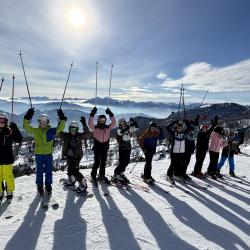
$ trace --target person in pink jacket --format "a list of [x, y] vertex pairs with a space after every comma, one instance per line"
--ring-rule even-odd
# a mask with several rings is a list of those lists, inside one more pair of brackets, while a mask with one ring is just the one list
[[94, 125], [94, 117], [97, 111], [97, 107], [94, 107], [91, 112], [90, 115], [88, 123], [89, 128], [93, 131], [94, 143], [94, 148], [93, 146], [94, 154], [94, 164], [92, 168], [91, 174], [92, 180], [96, 187], [97, 185], [98, 187], [97, 178], [96, 178], [98, 167], [99, 169], [100, 167], [99, 172], [98, 180], [109, 184], [110, 182], [106, 176], [105, 175], [105, 168], [106, 164], [107, 154], [109, 147], [110, 131], [115, 127], [116, 123], [116, 121], [114, 115], [108, 107], [106, 110], [106, 114], [110, 115], [111, 123], [112, 124], [106, 125], [106, 120], [107, 120], [105, 115], [99, 115], [97, 118], [97, 123], [98, 124]]
[[224, 131], [223, 127], [219, 126], [217, 126], [211, 134], [210, 139], [209, 150], [210, 162], [206, 173], [214, 179], [216, 179], [217, 165], [218, 165], [219, 155], [220, 149], [228, 143], [226, 143], [224, 142], [223, 137]]

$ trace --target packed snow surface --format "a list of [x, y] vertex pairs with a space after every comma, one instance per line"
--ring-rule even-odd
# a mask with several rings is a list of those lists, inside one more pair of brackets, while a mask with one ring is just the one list
[[[193, 178], [197, 182], [206, 185], [209, 181], [210, 187], [206, 190], [181, 184], [177, 184], [179, 188], [170, 187], [168, 182], [163, 179], [171, 160], [167, 158], [153, 162], [152, 176], [161, 183], [155, 183], [161, 188], [167, 190], [169, 194], [158, 188], [149, 187], [150, 191], [146, 192], [135, 188], [130, 188], [126, 190], [112, 186], [101, 184], [98, 189], [93, 186], [88, 180], [89, 192], [95, 195], [91, 198], [78, 197], [71, 191], [64, 189], [59, 183], [60, 178], [66, 177], [66, 172], [54, 172], [53, 196], [59, 203], [59, 208], [54, 211], [51, 207], [46, 211], [40, 207], [40, 200], [36, 193], [35, 175], [21, 177], [16, 180], [16, 190], [12, 205], [13, 218], [5, 220], [3, 208], [0, 212], [0, 249], [12, 250], [55, 249], [142, 249], [228, 249], [250, 249], [250, 227], [249, 223], [250, 215], [250, 184], [249, 157], [243, 155], [235, 156], [236, 168], [235, 173], [240, 176], [247, 176], [241, 183], [239, 179], [226, 178], [221, 182], [210, 179], [206, 182]], [[134, 183], [147, 186], [139, 177], [145, 163], [141, 162], [136, 165], [133, 173], [129, 174], [135, 163], [130, 164], [127, 169], [127, 177]], [[194, 155], [188, 169], [189, 174], [192, 170], [196, 159]], [[114, 168], [107, 168], [107, 176], [112, 176]], [[206, 170], [209, 161], [208, 154], [202, 170]], [[222, 173], [228, 174], [229, 170], [227, 164], [222, 169]], [[91, 170], [80, 170], [84, 175], [89, 176]], [[110, 194], [104, 197], [104, 193]]]

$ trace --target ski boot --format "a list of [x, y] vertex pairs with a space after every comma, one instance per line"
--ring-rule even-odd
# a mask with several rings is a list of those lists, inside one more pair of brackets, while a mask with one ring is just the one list
[[47, 194], [49, 197], [52, 196], [52, 186], [50, 185], [46, 185], [46, 190]]
[[123, 171], [120, 175], [120, 176], [126, 184], [129, 184], [131, 182], [129, 180], [125, 175]]
[[76, 179], [73, 175], [69, 175], [71, 176], [68, 176], [67, 180], [65, 181], [64, 186], [74, 186], [76, 181]]
[[108, 178], [104, 175], [105, 176], [100, 176], [99, 174], [98, 179], [98, 180], [104, 183], [109, 184], [110, 184], [110, 180], [108, 180]]
[[117, 174], [113, 174], [115, 175], [111, 176], [111, 180], [116, 183], [123, 183], [121, 184], [125, 183], [125, 182], [121, 175]]
[[231, 172], [228, 174], [232, 177], [236, 178], [237, 177], [234, 172]]
[[12, 192], [8, 192], [7, 195], [7, 202], [9, 205], [12, 201], [13, 197], [13, 193]]
[[207, 174], [207, 176], [211, 177], [212, 179], [217, 180], [216, 174], [214, 172], [208, 171]]
[[219, 173], [221, 172], [218, 170], [215, 172], [215, 174], [218, 178], [223, 179], [223, 175]]
[[37, 188], [37, 190], [41, 197], [42, 196], [44, 195], [44, 190], [43, 185], [38, 185]]
[[154, 183], [151, 178], [152, 177], [148, 178], [145, 178], [144, 174], [141, 174], [141, 177], [145, 183], [150, 184], [148, 185], [153, 185]]
[[185, 173], [183, 177], [185, 181], [192, 181], [192, 178], [188, 175], [186, 174]]
[[173, 185], [175, 185], [175, 182], [172, 176], [167, 175], [167, 181], [168, 181]]
[[81, 181], [80, 180], [79, 185], [77, 189], [77, 193], [86, 193], [87, 187], [88, 187], [87, 184], [86, 179], [83, 177]]

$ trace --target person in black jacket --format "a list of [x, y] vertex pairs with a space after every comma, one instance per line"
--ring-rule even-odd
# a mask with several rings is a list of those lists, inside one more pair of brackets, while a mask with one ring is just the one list
[[80, 161], [83, 156], [83, 151], [82, 144], [83, 140], [84, 140], [90, 137], [90, 134], [88, 126], [87, 128], [85, 117], [81, 117], [81, 121], [83, 129], [83, 132], [81, 133], [78, 132], [79, 128], [78, 122], [76, 121], [72, 121], [69, 126], [69, 132], [60, 132], [60, 138], [61, 138], [63, 142], [62, 151], [62, 158], [66, 159], [67, 161], [67, 173], [68, 177], [66, 182], [65, 185], [74, 185], [76, 181], [79, 183], [78, 189], [82, 192], [86, 191], [87, 187], [86, 179], [84, 177], [80, 172], [80, 166], [79, 168]]
[[196, 161], [193, 172], [193, 175], [199, 178], [205, 178], [205, 175], [201, 172], [202, 168], [205, 157], [208, 150], [210, 136], [212, 132], [216, 126], [218, 122], [218, 116], [215, 116], [213, 120], [211, 122], [209, 129], [207, 125], [202, 125], [197, 135], [196, 150]]
[[3, 186], [2, 184], [5, 180], [7, 195], [7, 199], [9, 203], [10, 203], [13, 197], [13, 193], [15, 188], [13, 172], [13, 168], [12, 164], [14, 163], [14, 158], [13, 154], [12, 145], [13, 142], [17, 143], [21, 143], [23, 138], [17, 126], [14, 122], [10, 122], [9, 127], [8, 124], [8, 119], [6, 114], [4, 113], [0, 113], [0, 184], [1, 182], [0, 189], [0, 204], [3, 198]]

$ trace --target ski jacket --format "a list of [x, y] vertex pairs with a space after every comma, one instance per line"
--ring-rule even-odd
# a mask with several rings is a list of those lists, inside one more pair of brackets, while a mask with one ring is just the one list
[[194, 134], [195, 133], [191, 132], [186, 134], [185, 147], [185, 152], [189, 154], [193, 154], [195, 150], [195, 141]]
[[162, 130], [161, 129], [159, 133], [158, 131], [151, 132], [148, 128], [142, 135], [139, 139], [139, 144], [143, 151], [147, 151], [154, 152], [156, 151], [157, 141], [157, 140], [161, 140], [165, 138], [164, 134]]
[[179, 133], [175, 132], [175, 129], [174, 131], [173, 127], [175, 123], [173, 122], [167, 126], [167, 130], [171, 137], [171, 146], [170, 153], [185, 153], [186, 143], [186, 139], [187, 129]]
[[94, 117], [90, 116], [89, 119], [88, 124], [89, 128], [93, 131], [93, 135], [94, 139], [95, 139], [99, 142], [104, 143], [108, 141], [109, 141], [110, 135], [110, 131], [115, 127], [116, 123], [116, 121], [114, 117], [110, 117], [111, 121], [111, 124], [109, 125], [107, 125], [103, 128], [98, 128], [98, 127], [94, 125]]
[[65, 121], [64, 120], [60, 120], [57, 127], [53, 128], [49, 125], [48, 125], [44, 128], [36, 127], [32, 127], [29, 120], [24, 119], [23, 122], [23, 127], [27, 132], [28, 133], [33, 135], [34, 136], [35, 148], [34, 153], [37, 154], [52, 154], [53, 152], [53, 140], [55, 136], [55, 135], [64, 130], [65, 125]]
[[211, 134], [210, 139], [209, 151], [215, 152], [219, 153], [221, 148], [222, 147], [227, 145], [228, 144], [224, 142], [222, 136], [220, 136], [220, 134], [215, 132], [214, 130]]
[[119, 127], [117, 130], [117, 134], [116, 138], [118, 142], [120, 151], [121, 150], [130, 150], [131, 148], [131, 137], [135, 131], [136, 131], [140, 128], [133, 126], [126, 126], [128, 127], [124, 128]]
[[0, 128], [0, 165], [5, 165], [12, 164], [14, 163], [14, 159], [12, 145], [13, 142], [17, 143], [21, 143], [23, 138], [19, 130], [20, 129], [11, 129], [5, 126], [6, 127]]
[[226, 157], [230, 157], [231, 158], [235, 156], [233, 155], [240, 153], [239, 144], [231, 141], [231, 142], [228, 143], [228, 145], [223, 147], [222, 152], [222, 156]]
[[[83, 130], [85, 132], [79, 133], [78, 132], [74, 135], [70, 134], [72, 133], [66, 132], [60, 132], [59, 135], [62, 140], [63, 143], [62, 148], [62, 157], [65, 158], [72, 158], [82, 160], [80, 159], [84, 156], [83, 155], [82, 141], [88, 138], [90, 138], [90, 132], [88, 127], [84, 125]], [[75, 149], [71, 148], [71, 142], [74, 141], [76, 145], [75, 144], [76, 148]], [[71, 150], [74, 154], [74, 149], [77, 153], [77, 155], [71, 155], [70, 152]]]
[[207, 151], [209, 146], [209, 142], [210, 136], [212, 132], [216, 125], [216, 123], [215, 123], [211, 125], [207, 131], [208, 132], [202, 132], [202, 130], [199, 130], [198, 134], [197, 135], [196, 150], [199, 151], [205, 152]]

